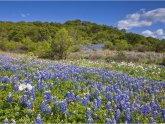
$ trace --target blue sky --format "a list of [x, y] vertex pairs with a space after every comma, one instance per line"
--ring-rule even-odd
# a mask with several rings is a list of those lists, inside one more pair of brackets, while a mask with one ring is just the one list
[[139, 2], [139, 1], [127, 1], [122, 2], [116, 1], [117, 2], [111, 1], [105, 1], [103, 2], [95, 1], [88, 2], [90, 1], [69, 1], [63, 1], [59, 2], [55, 1], [50, 1], [48, 2], [44, 1], [32, 2], [34, 1], [18, 2], [11, 2], [13, 1], [4, 2], [0, 1], [0, 21], [37, 21], [60, 22], [64, 22], [70, 20], [79, 19], [83, 21], [89, 21], [94, 22], [100, 24], [104, 24], [116, 27], [120, 29], [124, 28], [129, 32], [133, 32], [145, 35], [146, 36], [151, 36], [161, 38], [165, 38], [165, 1], [159, 1], [155, 2], [143, 1]]

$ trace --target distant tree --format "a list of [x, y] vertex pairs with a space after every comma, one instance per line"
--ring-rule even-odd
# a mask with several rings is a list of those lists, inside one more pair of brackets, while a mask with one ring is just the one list
[[113, 45], [113, 43], [109, 41], [106, 41], [105, 44], [105, 48], [110, 49]]
[[156, 52], [165, 52], [165, 39], [163, 39], [156, 47]]
[[69, 36], [68, 31], [64, 28], [60, 29], [56, 34], [54, 40], [52, 40], [51, 45], [51, 54], [52, 56], [57, 58], [60, 59], [65, 59], [67, 54], [68, 54], [69, 50], [69, 49], [71, 46], [73, 39]]
[[116, 47], [120, 50], [123, 50], [128, 49], [128, 45], [129, 46], [126, 40], [117, 40], [115, 43]]

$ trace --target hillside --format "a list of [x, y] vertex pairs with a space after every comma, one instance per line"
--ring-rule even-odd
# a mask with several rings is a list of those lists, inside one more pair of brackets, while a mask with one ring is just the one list
[[88, 22], [86, 21], [74, 20], [72, 21], [68, 21], [64, 23], [46, 22], [0, 22], [0, 49], [4, 51], [27, 52], [32, 52], [36, 54], [44, 54], [41, 52], [45, 52], [45, 49], [49, 49], [51, 41], [55, 39], [58, 31], [63, 28], [67, 30], [68, 34], [72, 39], [72, 47], [68, 50], [71, 52], [79, 51], [82, 47], [83, 44], [93, 44], [104, 43], [105, 48], [115, 50], [125, 50], [140, 51], [142, 52], [147, 51], [151, 51], [164, 52], [165, 50], [165, 40], [161, 40], [150, 37], [145, 37], [141, 35], [133, 33], [128, 33], [124, 30], [119, 30], [116, 28], [111, 26], [103, 25], [99, 25], [95, 23]]

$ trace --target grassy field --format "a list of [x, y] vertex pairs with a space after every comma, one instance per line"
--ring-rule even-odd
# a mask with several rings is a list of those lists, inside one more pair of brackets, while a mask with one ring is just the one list
[[31, 54], [21, 54], [0, 52], [0, 122], [5, 123], [26, 123], [71, 123], [127, 123], [161, 123], [165, 122], [165, 67], [152, 64], [112, 61], [106, 61], [103, 59], [78, 59], [76, 60], [72, 58], [65, 60], [56, 61], [50, 60], [39, 59]]

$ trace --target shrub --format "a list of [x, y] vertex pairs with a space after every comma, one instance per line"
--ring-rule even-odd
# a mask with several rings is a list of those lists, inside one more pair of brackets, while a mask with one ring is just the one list
[[113, 45], [113, 43], [109, 41], [107, 41], [106, 43], [105, 41], [105, 46], [104, 47], [108, 49], [110, 49]]
[[128, 49], [128, 45], [129, 46], [126, 40], [117, 40], [115, 43], [115, 44], [117, 48], [117, 49], [121, 50], [125, 50]]

